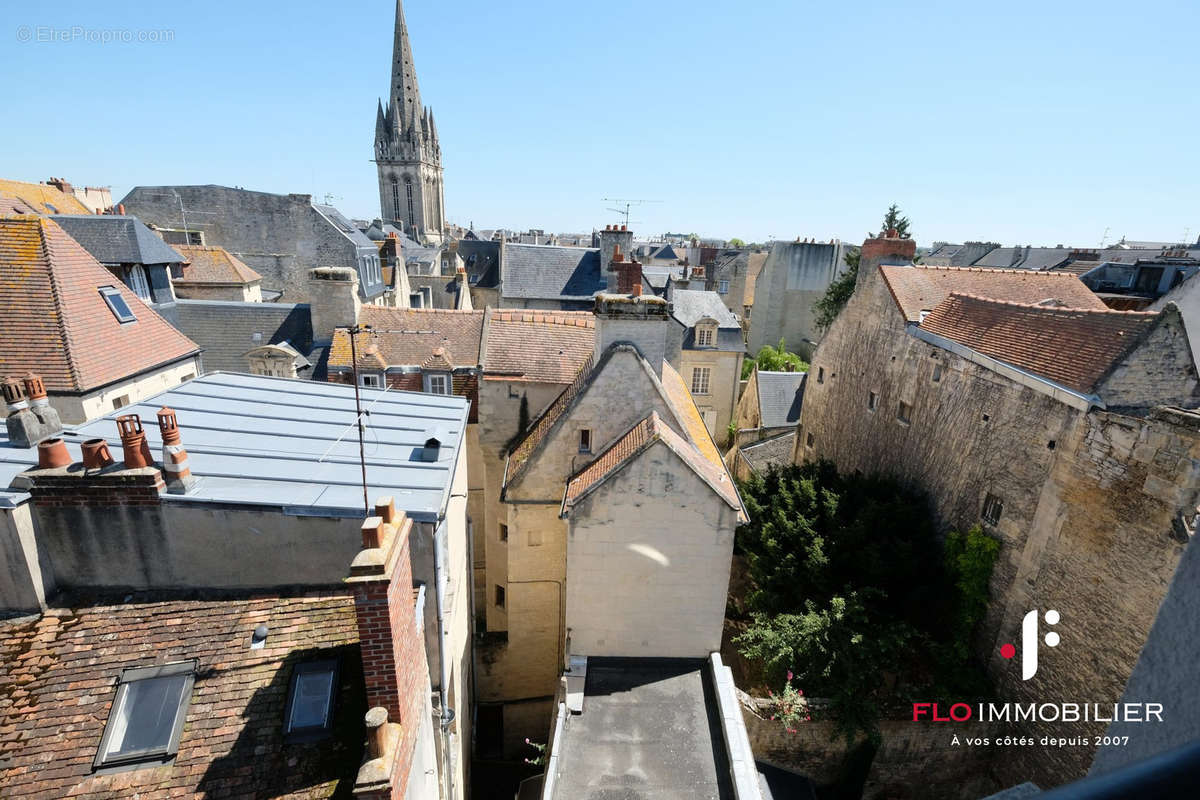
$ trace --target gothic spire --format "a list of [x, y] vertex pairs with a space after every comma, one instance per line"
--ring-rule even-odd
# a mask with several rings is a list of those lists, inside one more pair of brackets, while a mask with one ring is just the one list
[[392, 65], [392, 77], [390, 105], [402, 109], [401, 120], [413, 119], [417, 110], [423, 107], [421, 101], [408, 33], [401, 0], [397, 0], [394, 45]]

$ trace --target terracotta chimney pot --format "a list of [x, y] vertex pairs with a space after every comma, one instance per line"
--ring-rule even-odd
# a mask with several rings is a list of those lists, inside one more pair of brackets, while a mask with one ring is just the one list
[[124, 464], [127, 469], [141, 468], [151, 466], [153, 462], [140, 417], [135, 414], [118, 416], [116, 420], [122, 441]]
[[49, 404], [47, 395], [42, 378], [31, 372], [24, 377], [24, 385], [25, 391], [30, 401], [32, 406], [46, 406]]
[[162, 458], [162, 467], [164, 471], [168, 492], [174, 494], [186, 494], [196, 483], [190, 472], [188, 455], [181, 443], [181, 437], [175, 411], [164, 405], [157, 413], [158, 422], [163, 443]]
[[641, 283], [634, 283], [631, 288], [631, 293], [633, 297], [637, 298], [642, 295], [642, 288], [643, 288]]
[[68, 466], [72, 461], [63, 439], [55, 437], [38, 443], [38, 469], [48, 469]]
[[85, 441], [82, 445], [83, 462], [85, 469], [92, 470], [100, 469], [113, 464], [114, 460], [109, 450], [106, 440], [99, 437]]
[[14, 377], [7, 377], [2, 384], [3, 395], [4, 399], [8, 406], [9, 413], [11, 414], [28, 408], [28, 403], [25, 397], [25, 391], [21, 381]]

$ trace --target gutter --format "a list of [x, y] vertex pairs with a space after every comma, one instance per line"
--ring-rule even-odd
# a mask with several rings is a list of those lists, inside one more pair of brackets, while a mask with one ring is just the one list
[[442, 749], [441, 800], [453, 800], [453, 783], [451, 773], [451, 756], [449, 727], [454, 719], [454, 711], [448, 707], [447, 688], [450, 678], [450, 669], [446, 653], [448, 646], [448, 638], [445, 623], [445, 600], [446, 576], [444, 558], [444, 549], [440, 543], [445, 541], [447, 534], [444, 513], [440, 518], [440, 523], [434, 531], [434, 575], [437, 629], [439, 657], [439, 678], [440, 734]]

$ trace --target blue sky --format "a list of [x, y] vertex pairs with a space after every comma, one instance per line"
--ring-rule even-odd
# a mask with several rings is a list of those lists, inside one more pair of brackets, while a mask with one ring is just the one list
[[[919, 241], [989, 239], [1011, 244], [1098, 246], [1102, 235], [1171, 241], [1200, 236], [1200, 103], [1198, 99], [1200, 2], [1174, 2], [764, 2], [726, 3], [606, 0], [599, 3], [409, 0], [406, 10], [423, 100], [434, 107], [442, 142], [447, 217], [464, 225], [580, 231], [617, 220], [601, 197], [658, 199], [633, 211], [638, 232], [688, 231], [751, 240], [800, 237], [861, 239], [892, 201], [904, 207]], [[111, 185], [117, 198], [137, 184], [212, 183], [326, 196], [352, 217], [379, 215], [371, 149], [376, 101], [388, 88], [394, 6], [387, 0], [346, 3], [211, 1], [195, 4], [157, 2], [6, 4], [0, 49], [5, 124], [0, 127], [0, 177], [34, 181], [60, 175], [78, 184]], [[173, 31], [166, 43], [38, 41], [47, 29]]]

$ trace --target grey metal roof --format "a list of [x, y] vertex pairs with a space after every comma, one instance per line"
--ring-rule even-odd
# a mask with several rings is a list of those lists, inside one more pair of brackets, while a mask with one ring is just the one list
[[761, 424], [763, 428], [783, 427], [797, 424], [799, 419], [806, 372], [772, 372], [760, 370], [756, 372]]
[[507, 244], [503, 248], [502, 279], [501, 291], [504, 297], [533, 299], [590, 298], [605, 287], [598, 249], [541, 245]]
[[312, 346], [311, 308], [306, 304], [288, 304], [203, 300], [177, 300], [172, 324], [201, 347], [203, 364], [206, 371], [247, 372], [249, 367], [244, 354], [258, 346], [287, 342], [302, 354], [308, 354]]
[[1000, 247], [993, 249], [974, 262], [972, 266], [996, 268], [1006, 268], [1036, 270], [1045, 270], [1058, 266], [1070, 258], [1072, 248], [1062, 247], [1049, 248], [1024, 246], [1025, 247]]
[[[248, 375], [212, 373], [63, 433], [74, 462], [81, 460], [80, 443], [91, 438], [105, 438], [117, 458], [122, 451], [114, 417], [132, 412], [141, 415], [152, 454], [158, 459], [162, 444], [154, 413], [165, 404], [176, 410], [192, 473], [199, 478], [196, 488], [186, 495], [163, 495], [163, 502], [252, 504], [284, 507], [286, 513], [301, 515], [362, 516], [363, 500], [355, 419], [354, 388], [348, 385]], [[370, 410], [365, 434], [369, 499], [391, 494], [399, 507], [418, 521], [435, 521], [448, 502], [452, 479], [467, 421], [468, 401], [463, 397], [361, 388], [363, 407]], [[10, 479], [15, 466], [36, 464], [36, 448], [11, 448], [5, 435], [0, 440], [0, 480]], [[443, 444], [435, 462], [419, 461], [424, 442], [435, 435]]]
[[457, 242], [457, 253], [462, 260], [470, 278], [470, 285], [482, 288], [496, 288], [499, 284], [499, 270], [500, 246], [499, 242], [469, 240], [464, 239]]
[[97, 260], [103, 264], [166, 264], [183, 262], [187, 260], [168, 245], [135, 217], [118, 215], [51, 215], [54, 221]]

